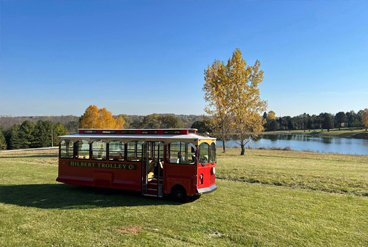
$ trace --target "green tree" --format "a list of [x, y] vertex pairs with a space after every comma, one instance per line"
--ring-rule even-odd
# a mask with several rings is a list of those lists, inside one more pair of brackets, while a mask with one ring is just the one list
[[362, 121], [364, 128], [365, 126], [365, 128], [367, 132], [368, 124], [368, 108], [365, 108], [363, 113], [362, 116]]
[[294, 125], [292, 121], [292, 118], [289, 116], [286, 117], [287, 122], [287, 126], [289, 130], [293, 130], [294, 129]]
[[357, 114], [353, 111], [349, 111], [351, 112], [347, 112], [346, 115], [346, 119], [348, 123], [348, 127], [352, 127], [352, 126], [354, 122], [357, 117]]
[[80, 125], [80, 122], [81, 118], [78, 119], [80, 120], [73, 120], [66, 124], [65, 126], [69, 133], [70, 132], [78, 132], [78, 129]]
[[161, 125], [161, 123], [160, 116], [157, 114], [156, 113], [149, 115], [145, 116], [141, 125], [142, 128], [147, 129], [159, 129]]
[[346, 114], [343, 112], [339, 112], [335, 115], [335, 119], [338, 124], [339, 129], [339, 131], [342, 126], [342, 122], [343, 124], [346, 120]]
[[0, 126], [0, 150], [5, 150], [7, 149], [7, 145], [6, 140], [4, 134], [3, 128], [4, 127]]
[[354, 127], [361, 127], [362, 125], [362, 123], [357, 119], [356, 118], [353, 124]]
[[162, 128], [182, 128], [183, 126], [182, 122], [181, 122], [180, 118], [173, 115], [166, 115], [164, 116], [160, 116], [161, 125], [159, 126]]
[[207, 133], [212, 133], [211, 124], [209, 120], [203, 120], [201, 121], [196, 121], [192, 124], [191, 128], [194, 128], [198, 130], [198, 133], [204, 133], [209, 132]]
[[68, 132], [67, 128], [63, 126], [59, 121], [54, 127], [53, 130], [53, 145], [56, 146], [58, 145], [58, 136], [67, 135], [68, 133]]
[[129, 128], [135, 129], [139, 129], [142, 128], [142, 121], [138, 118], [134, 118], [130, 124]]
[[334, 124], [333, 125], [333, 120], [331, 114], [325, 113], [324, 116], [323, 125], [322, 123], [322, 128], [327, 129], [328, 131], [333, 128]]
[[33, 132], [35, 128], [35, 127], [34, 123], [33, 123], [28, 120], [25, 120], [20, 126], [19, 136], [21, 148], [25, 148], [23, 149], [29, 148], [31, 147], [34, 139]]
[[274, 131], [278, 128], [278, 124], [276, 120], [270, 120], [269, 124], [268, 125], [268, 130], [270, 131]]
[[54, 123], [48, 120], [46, 121], [39, 120], [36, 124], [33, 132], [34, 140], [32, 146], [33, 147], [50, 147], [51, 145], [51, 140], [52, 138], [51, 133], [54, 128]]
[[12, 127], [5, 132], [5, 137], [7, 144], [7, 148], [10, 149], [20, 149], [21, 147], [21, 141], [19, 135], [20, 130], [20, 126], [16, 124], [15, 123]]

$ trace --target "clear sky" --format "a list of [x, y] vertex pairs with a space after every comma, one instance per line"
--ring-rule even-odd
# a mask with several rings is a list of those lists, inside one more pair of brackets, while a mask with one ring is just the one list
[[205, 105], [203, 97], [204, 71], [215, 59], [226, 61], [238, 47], [249, 65], [259, 59], [264, 73], [264, 80], [260, 86], [262, 99], [268, 101], [268, 110], [274, 110], [277, 116], [293, 116], [304, 113], [317, 114], [322, 112], [357, 111], [368, 107], [368, 1], [163, 1], [124, 1], [112, 0], [98, 1], [74, 0], [36, 1], [2, 0], [0, 8], [0, 115], [22, 116], [69, 115], [82, 115], [87, 107], [92, 104], [100, 108], [105, 107], [114, 114], [130, 114], [145, 115], [153, 113], [203, 114]]

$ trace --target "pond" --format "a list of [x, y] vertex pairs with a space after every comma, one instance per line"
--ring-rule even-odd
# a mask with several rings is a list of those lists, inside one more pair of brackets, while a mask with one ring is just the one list
[[[300, 151], [308, 151], [328, 153], [350, 154], [357, 155], [368, 155], [368, 139], [339, 138], [323, 137], [319, 137], [304, 135], [283, 135], [264, 135], [261, 139], [256, 142], [252, 141], [245, 145], [254, 148], [266, 147], [264, 148], [280, 147], [282, 148], [289, 147], [293, 150]], [[225, 142], [227, 147], [240, 147], [240, 142], [235, 140]], [[222, 141], [217, 141], [218, 147], [223, 145]]]

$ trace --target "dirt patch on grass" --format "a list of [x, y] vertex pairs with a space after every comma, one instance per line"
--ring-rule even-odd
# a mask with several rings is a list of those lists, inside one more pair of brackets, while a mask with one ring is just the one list
[[129, 226], [125, 226], [121, 228], [115, 230], [120, 234], [126, 234], [133, 235], [137, 235], [142, 231], [142, 227], [140, 226], [135, 225], [131, 225]]

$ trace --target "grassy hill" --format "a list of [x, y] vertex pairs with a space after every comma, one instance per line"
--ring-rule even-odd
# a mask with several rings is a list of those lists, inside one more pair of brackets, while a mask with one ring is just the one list
[[56, 183], [57, 171], [57, 151], [0, 153], [0, 246], [249, 246], [368, 246], [368, 226], [367, 222], [368, 208], [368, 156], [356, 156], [269, 150], [246, 150], [246, 156], [238, 156], [238, 149], [229, 149], [226, 154], [218, 153], [217, 176], [218, 191], [185, 204], [174, 203], [167, 198], [162, 199], [141, 197], [139, 193], [117, 191], [109, 195], [96, 194], [93, 188], [78, 187]]

